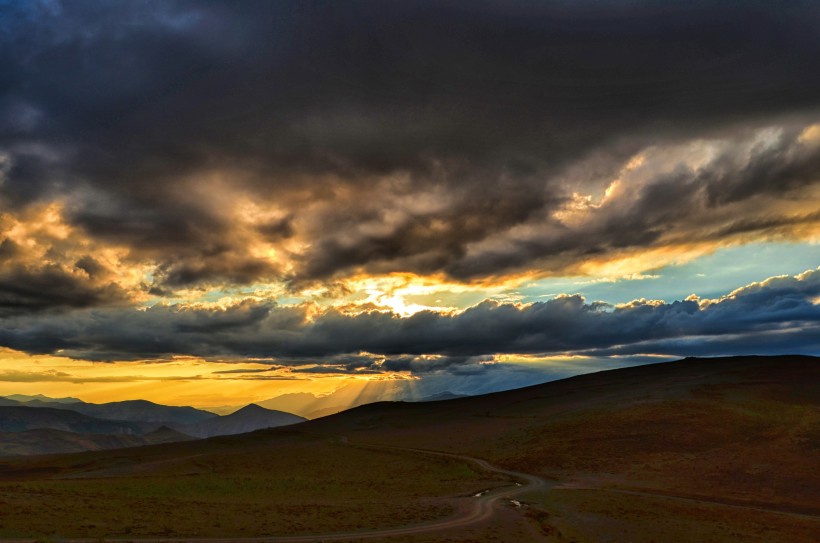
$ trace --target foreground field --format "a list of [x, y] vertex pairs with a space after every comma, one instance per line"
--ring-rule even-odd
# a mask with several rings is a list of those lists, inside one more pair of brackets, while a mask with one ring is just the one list
[[[304, 541], [321, 541], [323, 533], [361, 533], [361, 537], [339, 537], [333, 541], [482, 542], [548, 541], [553, 542], [815, 542], [820, 528], [820, 360], [807, 357], [751, 358], [691, 360], [598, 373], [499, 394], [424, 404], [380, 403], [281, 430], [146, 448], [61, 456], [0, 460], [0, 538], [62, 537], [177, 538], [221, 538], [210, 543], [233, 541], [247, 536], [304, 534]], [[522, 504], [491, 499], [514, 481], [550, 481], [523, 486]], [[404, 528], [433, 523], [441, 529], [419, 533]], [[377, 537], [385, 528], [399, 528], [400, 537]], [[442, 521], [465, 518], [487, 509], [468, 523]], [[480, 491], [498, 487], [484, 499], [472, 496]], [[488, 463], [520, 474], [493, 472]], [[418, 449], [463, 456], [459, 458], [429, 454]]]
[[0, 538], [38, 537], [144, 537], [243, 536], [350, 531], [399, 526], [445, 517], [453, 513], [451, 504], [441, 497], [471, 494], [500, 483], [462, 461], [426, 455], [354, 447], [339, 440], [284, 433], [265, 436], [247, 436], [123, 451], [8, 461], [2, 463], [3, 481], [0, 485]]
[[559, 484], [545, 495], [529, 497], [545, 536], [555, 541], [703, 541], [816, 542], [820, 525], [820, 360], [812, 357], [745, 357], [720, 359], [693, 359], [598, 373], [508, 392], [425, 405], [380, 404], [366, 406], [303, 425], [313, 431], [343, 432], [352, 439], [449, 451], [484, 458], [495, 464], [555, 480]]

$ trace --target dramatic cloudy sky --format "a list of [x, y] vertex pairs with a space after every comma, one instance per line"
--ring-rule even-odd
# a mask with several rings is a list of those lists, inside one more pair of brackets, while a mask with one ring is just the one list
[[820, 5], [816, 2], [505, 1], [239, 2], [0, 1], [0, 393], [47, 391], [105, 400], [129, 395], [205, 406], [259, 399], [297, 390], [323, 393], [356, 381], [413, 381], [423, 392], [478, 392], [593, 369], [686, 356], [820, 352]]

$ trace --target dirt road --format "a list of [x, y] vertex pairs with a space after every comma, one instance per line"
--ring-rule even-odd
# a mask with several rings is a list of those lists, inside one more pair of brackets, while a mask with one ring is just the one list
[[[112, 542], [157, 543], [301, 543], [372, 539], [413, 535], [467, 527], [489, 520], [504, 500], [511, 500], [530, 492], [548, 489], [555, 484], [533, 475], [499, 468], [482, 459], [467, 456], [436, 451], [363, 443], [350, 443], [346, 437], [341, 437], [340, 441], [351, 446], [378, 449], [387, 449], [456, 459], [471, 463], [487, 472], [503, 475], [513, 480], [510, 485], [495, 488], [472, 497], [452, 498], [456, 503], [456, 514], [447, 518], [415, 525], [355, 532], [343, 532], [311, 535], [269, 536], [235, 538], [141, 538], [137, 537], [100, 539], [94, 538], [60, 539], [60, 543], [98, 543], [102, 541]], [[1, 543], [35, 543], [34, 539], [21, 539], [9, 540], [3, 539]]]

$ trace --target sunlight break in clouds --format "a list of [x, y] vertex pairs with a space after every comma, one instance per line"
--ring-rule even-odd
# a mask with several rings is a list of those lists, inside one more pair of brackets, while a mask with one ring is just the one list
[[[378, 2], [309, 4], [284, 2], [111, 3], [93, 2], [5, 2], [0, 23], [0, 56], [4, 76], [0, 99], [0, 346], [26, 355], [66, 357], [88, 364], [82, 376], [55, 367], [42, 387], [80, 379], [122, 394], [143, 392], [146, 381], [199, 399], [217, 393], [218, 379], [231, 379], [232, 396], [249, 386], [284, 388], [350, 378], [414, 383], [420, 391], [441, 374], [474, 390], [539, 379], [502, 357], [616, 360], [764, 351], [815, 354], [817, 250], [820, 236], [820, 47], [816, 38], [820, 12], [809, 3], [759, 5], [550, 2], [536, 4], [411, 2], [385, 7]], [[237, 374], [195, 371], [197, 364], [276, 365], [275, 370]], [[6, 377], [31, 388], [30, 360], [9, 355]], [[186, 373], [159, 371], [184, 356]], [[133, 382], [110, 383], [115, 370]]]

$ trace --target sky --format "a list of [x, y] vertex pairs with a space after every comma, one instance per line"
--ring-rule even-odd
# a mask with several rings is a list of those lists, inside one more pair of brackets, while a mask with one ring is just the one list
[[502, 1], [199, 2], [0, 1], [0, 394], [39, 393], [101, 402], [136, 398], [201, 406], [237, 405], [297, 392], [325, 395], [346, 387], [382, 387], [419, 397], [446, 391], [474, 394], [620, 366], [686, 357], [794, 353], [820, 355], [820, 21], [818, 2]]

